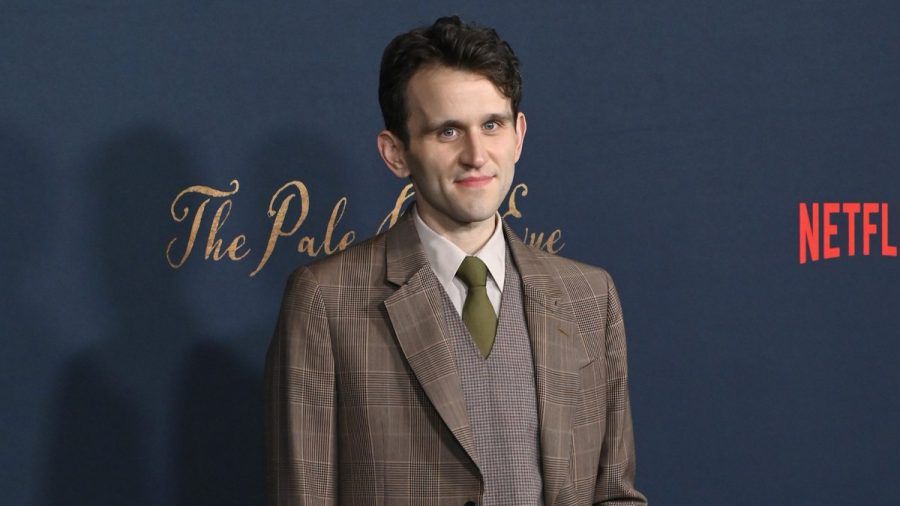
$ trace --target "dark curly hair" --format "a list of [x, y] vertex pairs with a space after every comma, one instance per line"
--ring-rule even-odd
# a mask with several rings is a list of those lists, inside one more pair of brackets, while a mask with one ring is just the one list
[[494, 84], [502, 94], [511, 100], [513, 116], [517, 116], [521, 96], [522, 82], [518, 60], [509, 44], [500, 38], [494, 29], [463, 23], [458, 16], [438, 18], [431, 26], [423, 26], [397, 36], [387, 45], [381, 60], [378, 96], [386, 129], [398, 136], [408, 149], [409, 143], [409, 132], [407, 126], [408, 113], [406, 101], [407, 84], [416, 71], [423, 67], [436, 64], [480, 74]]

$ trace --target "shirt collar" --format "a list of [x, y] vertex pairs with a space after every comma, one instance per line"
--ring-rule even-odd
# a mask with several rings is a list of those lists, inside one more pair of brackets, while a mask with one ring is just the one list
[[[412, 206], [415, 226], [432, 270], [444, 286], [453, 282], [458, 269], [467, 254], [452, 242], [429, 227], [419, 216], [416, 206]], [[485, 263], [491, 276], [501, 291], [504, 285], [505, 276], [506, 244], [499, 211], [495, 215], [495, 228], [493, 234], [483, 247], [474, 254]]]

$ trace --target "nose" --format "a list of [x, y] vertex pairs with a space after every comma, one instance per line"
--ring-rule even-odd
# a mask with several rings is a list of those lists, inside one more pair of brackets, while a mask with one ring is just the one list
[[467, 136], [460, 158], [461, 163], [468, 168], [478, 169], [486, 163], [487, 157], [485, 146], [483, 140], [478, 133], [474, 133]]

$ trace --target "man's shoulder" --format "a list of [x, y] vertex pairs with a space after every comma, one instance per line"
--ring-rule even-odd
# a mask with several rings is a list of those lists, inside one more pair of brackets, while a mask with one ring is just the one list
[[384, 232], [353, 244], [342, 250], [314, 260], [306, 265], [298, 266], [290, 275], [289, 282], [302, 280], [311, 281], [318, 285], [335, 287], [348, 285], [352, 286], [364, 281], [369, 283], [384, 280], [385, 255]]
[[529, 250], [533, 253], [535, 258], [542, 263], [547, 274], [557, 279], [570, 296], [586, 288], [594, 292], [601, 291], [606, 294], [608, 287], [612, 282], [612, 277], [605, 268], [529, 246]]

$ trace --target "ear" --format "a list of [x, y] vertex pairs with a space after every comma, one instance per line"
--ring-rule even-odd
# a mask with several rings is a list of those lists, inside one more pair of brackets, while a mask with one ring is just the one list
[[525, 116], [523, 112], [519, 112], [516, 119], [516, 133], [517, 139], [516, 146], [515, 159], [517, 163], [520, 157], [524, 141], [524, 139], [527, 127], [527, 124]]
[[405, 178], [409, 176], [410, 172], [405, 159], [404, 154], [405, 150], [402, 141], [393, 133], [387, 130], [383, 130], [378, 134], [377, 141], [377, 148], [383, 160], [391, 172], [399, 178]]

